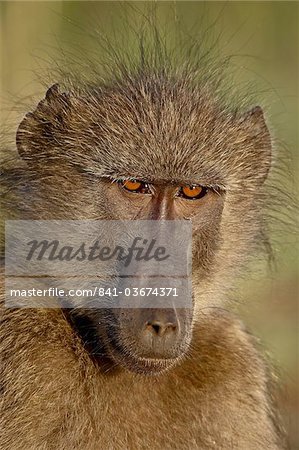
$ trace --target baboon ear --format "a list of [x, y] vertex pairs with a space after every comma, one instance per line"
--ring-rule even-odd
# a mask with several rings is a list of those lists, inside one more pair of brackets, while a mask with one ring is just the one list
[[66, 93], [61, 93], [58, 83], [53, 85], [53, 86], [49, 88], [43, 100], [39, 102], [34, 112], [28, 112], [18, 127], [16, 135], [16, 142], [19, 154], [22, 158], [30, 160], [34, 158], [38, 153], [44, 154], [46, 149], [48, 149], [55, 140], [55, 136], [62, 128], [70, 107], [70, 95]]
[[272, 153], [272, 145], [270, 132], [265, 121], [263, 111], [260, 106], [256, 106], [238, 119], [241, 130], [237, 143], [247, 144], [248, 150], [243, 156], [251, 167], [251, 170], [255, 177], [259, 179], [262, 183], [266, 178], [271, 167]]

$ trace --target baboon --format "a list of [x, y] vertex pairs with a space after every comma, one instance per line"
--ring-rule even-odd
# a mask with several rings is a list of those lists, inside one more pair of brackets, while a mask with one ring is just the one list
[[206, 82], [195, 77], [189, 64], [177, 69], [168, 64], [155, 65], [143, 59], [140, 67], [122, 67], [109, 81], [77, 86], [73, 83], [68, 90], [56, 84], [49, 88], [43, 100], [21, 121], [15, 137], [20, 158], [2, 172], [6, 217], [29, 219], [106, 219], [192, 220], [193, 230], [192, 280], [193, 307], [188, 309], [105, 310], [26, 308], [3, 308], [1, 323], [1, 372], [2, 418], [0, 450], [37, 449], [73, 450], [202, 449], [275, 450], [286, 448], [284, 433], [274, 406], [271, 372], [257, 350], [255, 341], [237, 317], [226, 309], [226, 301], [236, 276], [260, 244], [267, 242], [267, 231], [263, 215], [264, 183], [271, 168], [271, 138], [261, 106], [246, 111], [225, 105]]

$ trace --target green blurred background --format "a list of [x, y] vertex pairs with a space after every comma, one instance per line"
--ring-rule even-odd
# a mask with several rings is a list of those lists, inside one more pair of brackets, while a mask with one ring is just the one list
[[[173, 35], [180, 28], [185, 36], [206, 38], [206, 33], [219, 38], [220, 53], [236, 55], [233, 61], [234, 78], [244, 87], [255, 82], [256, 97], [265, 109], [276, 140], [288, 149], [280, 156], [291, 169], [292, 176], [284, 177], [279, 181], [292, 197], [297, 197], [298, 175], [298, 58], [298, 44], [299, 4], [295, 2], [181, 2], [156, 2], [156, 15], [162, 29]], [[1, 22], [1, 116], [13, 132], [22, 117], [44, 94], [45, 89], [42, 84], [48, 82], [48, 73], [55, 64], [56, 57], [63, 61], [63, 51], [74, 55], [74, 59], [80, 61], [84, 52], [92, 54], [93, 58], [101, 60], [103, 49], [94, 39], [90, 39], [89, 33], [97, 30], [112, 39], [113, 33], [123, 32], [123, 46], [132, 44], [131, 36], [127, 31], [126, 25], [129, 21], [133, 29], [137, 30], [143, 14], [153, 5], [148, 2], [37, 2], [12, 2], [0, 2]], [[290, 435], [292, 449], [299, 449], [298, 387], [298, 248], [295, 244], [294, 233], [287, 224], [279, 233], [274, 229], [276, 259], [276, 269], [269, 273], [265, 263], [256, 264], [253, 274], [244, 277], [238, 297], [241, 301], [240, 310], [250, 328], [261, 338], [262, 345], [269, 350], [273, 361], [279, 368], [283, 383], [282, 409]], [[289, 216], [293, 216], [297, 213], [292, 209]], [[53, 83], [60, 80], [52, 78]]]

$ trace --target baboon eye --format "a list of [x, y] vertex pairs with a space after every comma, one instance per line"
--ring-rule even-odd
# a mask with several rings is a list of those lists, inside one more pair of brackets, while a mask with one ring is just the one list
[[199, 185], [188, 185], [186, 186], [182, 186], [178, 192], [178, 196], [191, 200], [193, 200], [201, 198], [207, 193], [207, 188], [204, 187]]
[[150, 189], [148, 183], [136, 180], [124, 180], [119, 182], [119, 184], [125, 189], [130, 192], [146, 194], [150, 193]]

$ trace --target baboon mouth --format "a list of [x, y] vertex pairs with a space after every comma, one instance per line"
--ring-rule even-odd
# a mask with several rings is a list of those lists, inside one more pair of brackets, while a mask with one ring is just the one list
[[108, 348], [108, 352], [112, 360], [119, 365], [128, 370], [139, 374], [152, 376], [161, 374], [168, 370], [178, 363], [182, 359], [182, 355], [172, 358], [148, 358], [142, 357], [135, 355], [124, 348], [120, 345], [114, 346], [109, 344]]

